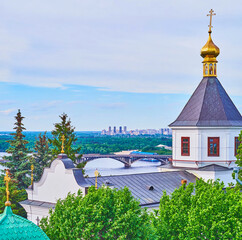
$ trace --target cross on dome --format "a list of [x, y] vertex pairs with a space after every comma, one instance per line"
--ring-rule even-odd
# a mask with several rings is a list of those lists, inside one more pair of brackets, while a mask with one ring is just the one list
[[11, 179], [9, 176], [9, 172], [7, 169], [6, 173], [6, 177], [5, 175], [4, 180], [6, 183], [6, 191], [7, 201], [5, 202], [5, 206], [10, 206], [11, 204], [11, 202], [9, 200], [9, 194], [10, 196], [9, 187], [9, 183]]
[[64, 154], [64, 144], [65, 138], [64, 133], [61, 138], [62, 142], [62, 148], [61, 153]]
[[216, 12], [215, 14], [212, 8], [209, 12], [210, 13], [206, 15], [209, 16], [210, 16], [210, 24], [208, 25], [209, 29], [209, 33], [213, 32], [211, 30], [212, 26], [213, 28], [212, 23], [212, 16], [216, 15]]

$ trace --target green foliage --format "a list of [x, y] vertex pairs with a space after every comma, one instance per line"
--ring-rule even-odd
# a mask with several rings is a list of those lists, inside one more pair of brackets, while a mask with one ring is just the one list
[[[155, 136], [150, 136], [146, 135], [142, 136], [102, 136], [98, 133], [92, 132], [75, 132], [77, 139], [73, 144], [73, 148], [76, 149], [81, 146], [82, 147], [80, 151], [81, 154], [95, 153], [104, 154], [108, 154], [125, 150], [140, 150], [146, 152], [155, 152], [159, 154], [171, 154], [171, 150], [165, 150], [164, 152], [162, 148], [156, 148], [156, 145], [163, 144], [171, 147], [172, 141], [171, 137], [165, 137], [157, 135]], [[37, 138], [40, 132], [25, 132], [26, 138], [29, 142], [27, 145], [32, 152], [36, 150], [34, 150], [36, 138]], [[9, 147], [9, 143], [5, 142], [12, 139], [8, 132], [1, 132], [0, 137], [0, 151], [5, 151]], [[46, 133], [47, 138], [53, 138], [50, 132]]]
[[88, 194], [83, 198], [80, 191], [77, 195], [73, 194], [69, 194], [65, 200], [60, 200], [57, 202], [55, 210], [50, 212], [50, 217], [41, 220], [41, 227], [52, 240], [79, 240], [81, 239], [86, 240], [104, 239], [135, 240], [150, 240], [155, 239], [150, 225], [149, 216], [147, 212], [139, 206], [139, 202], [134, 199], [128, 189], [126, 188], [119, 190], [107, 188], [100, 188], [96, 191], [94, 187], [90, 187]]
[[[242, 167], [242, 130], [240, 134], [239, 133], [239, 137], [238, 139], [240, 142], [241, 143], [238, 148], [237, 152], [238, 154], [236, 156], [237, 159], [236, 164], [240, 167]], [[241, 168], [238, 174], [239, 179], [242, 180], [242, 170]], [[242, 186], [237, 183], [237, 186], [240, 188], [242, 188]]]
[[34, 174], [34, 181], [39, 181], [43, 172], [44, 168], [48, 166], [50, 162], [51, 158], [48, 140], [46, 136], [46, 131], [43, 135], [40, 133], [36, 142], [35, 143], [35, 153], [33, 154]]
[[217, 181], [213, 183], [209, 180], [207, 183], [202, 180], [197, 180], [196, 185], [191, 183], [186, 186], [184, 185], [174, 191], [170, 197], [165, 192], [161, 199], [160, 208], [152, 218], [152, 221], [156, 231], [158, 239], [165, 239], [169, 240], [182, 239], [187, 239], [191, 240], [200, 239], [242, 239], [242, 193], [231, 188], [225, 190], [221, 189], [225, 186]]
[[53, 137], [54, 138], [49, 140], [53, 147], [52, 152], [53, 158], [56, 158], [59, 153], [60, 155], [61, 151], [62, 143], [61, 139], [63, 135], [65, 136], [64, 147], [64, 151], [71, 160], [75, 163], [77, 162], [78, 158], [82, 157], [80, 156], [76, 157], [76, 154], [80, 153], [81, 148], [80, 146], [75, 148], [74, 147], [73, 145], [77, 140], [76, 134], [74, 132], [75, 128], [71, 125], [71, 121], [68, 118], [67, 114], [63, 113], [63, 114], [59, 116], [61, 120], [61, 123], [58, 123], [54, 124], [55, 128], [52, 132]]
[[[21, 216], [27, 218], [27, 214], [25, 210], [19, 203], [19, 202], [27, 199], [27, 195], [26, 190], [22, 189], [23, 190], [18, 190], [17, 187], [17, 183], [13, 180], [12, 179], [9, 183], [9, 187], [10, 197], [11, 206], [13, 213]], [[1, 175], [0, 178], [0, 210], [1, 214], [3, 212], [5, 208], [6, 196], [6, 189], [4, 181], [4, 175]]]
[[163, 148], [165, 147], [159, 148], [161, 147], [146, 146], [148, 147], [143, 148], [142, 151], [143, 152], [158, 153], [156, 154], [163, 155], [171, 155], [172, 153], [172, 151], [168, 149]]
[[4, 159], [8, 161], [0, 164], [9, 169], [13, 177], [17, 182], [18, 183], [18, 187], [22, 189], [27, 187], [30, 183], [30, 179], [27, 175], [30, 171], [30, 164], [28, 154], [29, 152], [26, 146], [28, 142], [25, 138], [25, 137], [22, 132], [25, 130], [24, 125], [22, 122], [24, 118], [21, 114], [20, 110], [18, 110], [18, 112], [15, 118], [16, 120], [15, 126], [14, 128], [15, 132], [10, 134], [13, 136], [13, 139], [8, 141], [10, 145], [10, 146], [6, 151], [6, 152], [12, 154], [9, 156], [5, 156]]

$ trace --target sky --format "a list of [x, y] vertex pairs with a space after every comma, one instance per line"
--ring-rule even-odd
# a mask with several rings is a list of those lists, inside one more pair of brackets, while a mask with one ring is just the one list
[[202, 59], [200, 55], [200, 50], [207, 41], [209, 19], [206, 15], [212, 7], [216, 14], [213, 19], [212, 39], [220, 49], [220, 54], [218, 58], [218, 78], [241, 113], [242, 111], [242, 87], [241, 83], [242, 75], [242, 6], [240, 1], [210, 0], [197, 1], [191, 0], [173, 0], [169, 1], [157, 0], [40, 0], [0, 0], [0, 131], [7, 131], [12, 130], [16, 113], [19, 108], [25, 118], [24, 123], [27, 130], [32, 131], [48, 131], [53, 129], [53, 124], [59, 121], [59, 115], [65, 112], [71, 119], [73, 125], [79, 131], [89, 131], [106, 129], [110, 126], [126, 126], [130, 129], [163, 128], [175, 120], [202, 78]]

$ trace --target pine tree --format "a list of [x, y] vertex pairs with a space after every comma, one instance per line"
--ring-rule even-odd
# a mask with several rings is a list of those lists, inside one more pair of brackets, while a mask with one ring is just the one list
[[53, 138], [54, 139], [50, 139], [50, 143], [51, 143], [53, 148], [52, 151], [52, 155], [54, 159], [58, 154], [62, 153], [61, 152], [62, 141], [61, 139], [63, 135], [65, 136], [64, 147], [64, 152], [75, 164], [77, 161], [81, 156], [76, 157], [76, 154], [80, 153], [81, 147], [74, 148], [73, 145], [77, 139], [77, 138], [74, 132], [75, 128], [71, 125], [71, 120], [69, 119], [68, 118], [67, 114], [63, 113], [63, 114], [59, 116], [61, 120], [61, 123], [58, 123], [54, 124], [55, 128], [52, 132]]
[[35, 149], [34, 147], [35, 153], [33, 154], [34, 174], [34, 181], [39, 181], [43, 172], [44, 168], [48, 166], [51, 160], [51, 158], [49, 146], [48, 139], [45, 132], [43, 135], [40, 133], [36, 142], [35, 143]]
[[23, 123], [22, 122], [24, 118], [21, 114], [20, 110], [18, 110], [18, 112], [14, 119], [16, 119], [15, 126], [14, 128], [15, 132], [10, 134], [13, 136], [13, 140], [6, 141], [10, 144], [10, 146], [6, 151], [6, 152], [12, 154], [9, 156], [5, 156], [3, 160], [7, 160], [7, 162], [1, 164], [6, 167], [10, 170], [10, 171], [13, 177], [13, 179], [17, 181], [17, 184], [20, 189], [27, 188], [30, 183], [30, 178], [27, 176], [30, 171], [30, 164], [28, 154], [29, 152], [27, 148], [28, 141], [25, 140], [25, 136], [23, 135], [23, 131], [26, 130]]

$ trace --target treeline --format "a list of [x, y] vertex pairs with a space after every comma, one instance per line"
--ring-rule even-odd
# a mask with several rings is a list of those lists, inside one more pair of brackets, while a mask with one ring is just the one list
[[[152, 152], [160, 154], [171, 154], [171, 150], [167, 150], [163, 148], [155, 147], [160, 144], [171, 146], [172, 144], [172, 140], [170, 137], [154, 136], [102, 136], [97, 133], [88, 133], [76, 132], [76, 136], [77, 140], [73, 144], [73, 148], [76, 149], [81, 147], [80, 154], [96, 153], [103, 154], [108, 154], [125, 150], [139, 150], [145, 152]], [[23, 132], [25, 138], [28, 142], [27, 146], [30, 151], [34, 151], [35, 143], [38, 138], [39, 132]], [[5, 152], [9, 147], [9, 143], [5, 141], [10, 141], [13, 137], [7, 133], [3, 133], [0, 136], [0, 151]], [[53, 137], [50, 131], [46, 133], [46, 138], [52, 139]]]
[[51, 240], [76, 239], [88, 240], [93, 239], [108, 240], [112, 239], [127, 240], [165, 240], [226, 239], [242, 239], [242, 207], [241, 202], [242, 192], [234, 188], [228, 188], [223, 190], [224, 186], [222, 183], [209, 181], [205, 182], [200, 179], [195, 183], [184, 184], [178, 189], [177, 189], [169, 196], [164, 192], [161, 198], [159, 209], [147, 212], [146, 208], [141, 208], [138, 200], [134, 198], [128, 188], [118, 190], [105, 187], [101, 187], [96, 190], [94, 186], [90, 187], [87, 195], [83, 196], [79, 191], [77, 195], [69, 193], [66, 199], [62, 200], [58, 200], [54, 210], [50, 211], [50, 217], [41, 219], [41, 227], [46, 233]]

